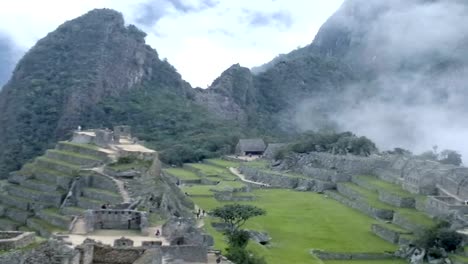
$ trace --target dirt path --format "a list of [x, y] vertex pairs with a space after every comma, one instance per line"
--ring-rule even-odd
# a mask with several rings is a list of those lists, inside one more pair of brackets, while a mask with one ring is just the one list
[[260, 186], [268, 187], [271, 185], [265, 183], [257, 182], [246, 179], [244, 175], [240, 173], [238, 169], [236, 168], [231, 167], [230, 166], [229, 171], [241, 179], [241, 181], [248, 183], [249, 183]]

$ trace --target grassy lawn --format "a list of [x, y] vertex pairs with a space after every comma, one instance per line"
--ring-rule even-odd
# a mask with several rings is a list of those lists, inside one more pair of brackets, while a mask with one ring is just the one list
[[325, 261], [322, 263], [327, 264], [407, 264], [408, 262], [404, 260], [342, 260], [340, 261]]
[[215, 175], [223, 173], [225, 170], [225, 169], [215, 166], [207, 164], [199, 163], [189, 163], [191, 164], [186, 164], [188, 165], [203, 172], [204, 174], [209, 175]]
[[215, 165], [223, 168], [232, 167], [237, 167], [239, 166], [239, 162], [235, 162], [229, 161], [222, 159], [208, 159], [207, 161]]
[[[260, 231], [266, 231], [273, 238], [271, 248], [264, 247], [251, 243], [251, 249], [266, 257], [268, 263], [320, 263], [309, 254], [309, 250], [313, 248], [339, 252], [379, 252], [397, 250], [395, 246], [379, 238], [370, 232], [370, 227], [375, 220], [322, 195], [311, 193], [296, 192], [288, 190], [258, 190], [253, 193], [259, 198], [252, 202], [244, 202], [248, 204], [252, 204], [267, 210], [267, 215], [252, 219], [246, 227]], [[207, 211], [223, 204], [211, 198], [193, 198], [194, 202]], [[214, 235], [216, 248], [224, 250], [225, 244], [222, 235], [213, 230], [209, 224], [211, 219], [206, 219], [206, 225], [207, 231]]]
[[244, 187], [245, 186], [242, 182], [238, 181], [237, 182], [231, 181], [221, 181], [220, 184], [216, 185], [196, 185], [184, 186], [183, 185], [182, 190], [190, 195], [214, 195], [214, 194], [212, 190], [217, 191], [225, 191]]
[[199, 180], [200, 178], [197, 174], [191, 171], [180, 168], [171, 168], [164, 170], [168, 173], [176, 177], [181, 180]]

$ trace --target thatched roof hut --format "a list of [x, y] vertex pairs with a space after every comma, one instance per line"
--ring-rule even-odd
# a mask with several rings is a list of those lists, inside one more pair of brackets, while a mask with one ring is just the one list
[[236, 154], [239, 155], [263, 155], [264, 152], [266, 148], [266, 145], [263, 139], [240, 139], [239, 142], [236, 147]]

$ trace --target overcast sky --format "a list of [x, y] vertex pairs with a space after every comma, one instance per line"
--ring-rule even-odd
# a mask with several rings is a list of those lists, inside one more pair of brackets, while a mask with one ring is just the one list
[[0, 12], [0, 34], [9, 37], [15, 44], [26, 50], [34, 45], [36, 41], [55, 29], [65, 21], [79, 16], [92, 9], [106, 7], [115, 9], [123, 13], [127, 23], [135, 24], [147, 33], [147, 43], [157, 50], [161, 58], [167, 58], [174, 65], [184, 78], [194, 86], [206, 87], [228, 67], [236, 63], [249, 67], [257, 66], [269, 61], [277, 55], [311, 43], [319, 28], [332, 13], [342, 4], [343, 0], [193, 0], [43, 0], [39, 1], [23, 0], [8, 1], [2, 0]]

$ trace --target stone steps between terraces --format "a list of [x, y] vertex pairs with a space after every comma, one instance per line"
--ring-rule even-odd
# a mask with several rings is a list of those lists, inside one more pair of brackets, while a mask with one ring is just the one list
[[27, 223], [27, 227], [35, 231], [41, 236], [45, 237], [49, 237], [52, 233], [57, 232], [61, 232], [66, 231], [66, 230], [60, 227], [51, 224], [37, 217], [31, 217], [33, 218], [28, 218]]

